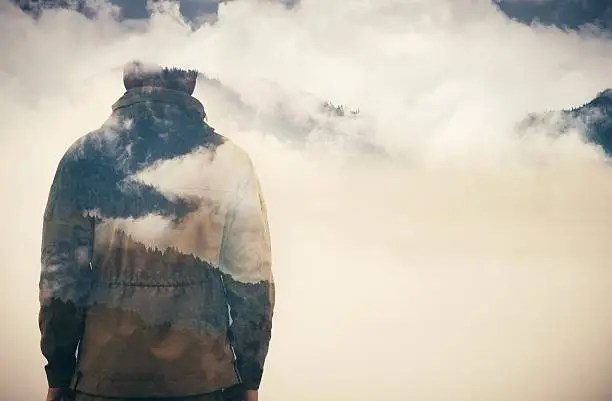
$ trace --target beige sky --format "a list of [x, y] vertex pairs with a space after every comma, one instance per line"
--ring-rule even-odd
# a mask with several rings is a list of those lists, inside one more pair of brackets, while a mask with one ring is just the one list
[[[609, 378], [612, 371], [612, 249], [612, 169], [598, 149], [582, 143], [578, 134], [555, 140], [537, 133], [521, 140], [513, 131], [516, 121], [530, 112], [580, 105], [611, 84], [612, 40], [511, 23], [485, 1], [430, 0], [424, 1], [307, 0], [295, 11], [245, 0], [222, 6], [219, 23], [190, 33], [171, 13], [155, 16], [149, 25], [133, 31], [103, 16], [94, 22], [68, 12], [46, 14], [37, 25], [6, 8], [0, 15], [0, 182], [4, 191], [0, 205], [5, 212], [0, 241], [3, 258], [1, 289], [3, 329], [0, 334], [2, 399], [41, 400], [46, 386], [38, 347], [37, 292], [41, 215], [57, 161], [72, 141], [101, 124], [122, 92], [121, 65], [132, 58], [197, 68], [218, 80], [222, 86], [202, 80], [195, 93], [207, 109], [209, 123], [251, 153], [266, 195], [274, 253], [273, 267], [278, 288], [274, 333], [261, 393], [263, 401], [395, 401], [410, 399], [422, 401], [600, 401], [612, 392]], [[328, 100], [361, 109], [360, 118], [328, 121], [317, 111], [317, 103]], [[357, 145], [366, 141], [390, 154], [378, 159]]]

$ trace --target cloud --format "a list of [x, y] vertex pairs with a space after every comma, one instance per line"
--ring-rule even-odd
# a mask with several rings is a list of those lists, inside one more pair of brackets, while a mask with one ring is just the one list
[[[47, 11], [37, 23], [5, 5], [0, 14], [0, 128], [3, 225], [0, 245], [4, 259], [2, 289], [5, 329], [0, 337], [3, 361], [12, 370], [0, 375], [3, 397], [16, 400], [41, 398], [45, 388], [36, 322], [41, 216], [55, 167], [64, 150], [83, 133], [99, 128], [122, 91], [122, 63], [136, 58], [201, 70], [210, 78], [200, 80], [195, 94], [206, 106], [209, 123], [249, 152], [260, 175], [270, 217], [278, 297], [273, 338], [261, 396], [269, 400], [467, 400], [602, 400], [609, 392], [612, 282], [609, 241], [612, 231], [612, 174], [608, 161], [599, 149], [584, 143], [578, 130], [560, 138], [537, 132], [519, 136], [515, 127], [527, 114], [582, 104], [610, 84], [612, 43], [601, 37], [543, 27], [529, 27], [510, 21], [489, 2], [424, 1], [305, 0], [292, 10], [272, 2], [243, 0], [220, 5], [218, 22], [193, 31], [169, 5], [158, 10], [148, 22], [136, 26], [118, 22], [107, 13], [92, 21], [70, 11]], [[326, 101], [360, 110], [357, 116], [333, 117], [320, 108]]]

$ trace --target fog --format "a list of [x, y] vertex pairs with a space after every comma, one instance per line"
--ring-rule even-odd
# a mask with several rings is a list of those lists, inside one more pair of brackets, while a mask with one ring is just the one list
[[[121, 71], [124, 62], [135, 58], [201, 70], [209, 79], [201, 78], [194, 95], [204, 103], [210, 124], [249, 152], [260, 177], [269, 213], [277, 302], [272, 341], [261, 390], [262, 401], [306, 400], [533, 401], [600, 401], [612, 396], [612, 281], [610, 239], [612, 235], [612, 168], [601, 150], [582, 141], [579, 127], [564, 137], [545, 135], [550, 129], [534, 129], [521, 136], [514, 127], [526, 114], [580, 105], [611, 85], [612, 41], [594, 32], [572, 32], [512, 22], [487, 1], [429, 0], [425, 1], [305, 0], [292, 11], [272, 2], [242, 0], [220, 5], [218, 21], [195, 30], [183, 22], [172, 5], [161, 6], [148, 23], [116, 22], [102, 1], [98, 18], [92, 21], [70, 11], [47, 11], [37, 23], [6, 4], [0, 5], [0, 175], [4, 216], [1, 231], [2, 270], [1, 399], [42, 400], [46, 389], [37, 325], [39, 257], [42, 215], [54, 171], [62, 154], [75, 139], [100, 126], [110, 113], [110, 105], [123, 94]], [[335, 118], [320, 110], [326, 100], [359, 112]]]

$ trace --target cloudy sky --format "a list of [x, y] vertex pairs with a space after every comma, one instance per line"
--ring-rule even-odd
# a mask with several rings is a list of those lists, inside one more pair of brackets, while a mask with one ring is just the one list
[[[513, 22], [486, 0], [305, 0], [292, 11], [268, 1], [239, 0], [220, 7], [218, 23], [192, 31], [171, 6], [158, 7], [150, 21], [136, 25], [116, 22], [102, 0], [95, 21], [67, 11], [49, 11], [36, 23], [1, 0], [0, 5], [0, 177], [4, 215], [0, 243], [2, 259], [1, 399], [42, 400], [46, 387], [38, 345], [37, 298], [41, 217], [58, 159], [75, 139], [99, 126], [109, 115], [111, 105], [122, 93], [121, 66], [131, 58], [196, 68], [212, 79], [201, 79], [195, 94], [206, 105], [209, 123], [250, 152], [262, 181], [269, 210], [278, 295], [273, 338], [261, 393], [262, 401], [350, 400], [489, 401], [601, 401], [611, 395], [612, 279], [609, 244], [612, 231], [612, 169], [600, 149], [582, 142], [579, 130], [558, 139], [537, 131], [522, 137], [515, 132], [516, 123], [528, 113], [580, 105], [612, 84], [612, 41], [593, 31], [580, 34]], [[325, 100], [360, 110], [357, 118], [329, 118], [318, 107]]]

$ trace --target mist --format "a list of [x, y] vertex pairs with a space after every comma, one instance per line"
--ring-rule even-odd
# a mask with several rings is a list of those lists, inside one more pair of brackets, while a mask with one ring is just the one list
[[[602, 149], [584, 142], [579, 126], [565, 136], [548, 135], [550, 127], [533, 128], [528, 135], [517, 133], [517, 124], [529, 113], [580, 105], [611, 85], [612, 41], [595, 31], [569, 32], [555, 28], [514, 23], [487, 1], [430, 0], [426, 1], [304, 0], [292, 10], [274, 2], [241, 0], [220, 5], [217, 22], [193, 29], [170, 3], [157, 8], [148, 22], [117, 22], [112, 7], [99, 2], [98, 18], [90, 20], [71, 11], [45, 11], [37, 23], [9, 5], [0, 3], [0, 179], [3, 189], [0, 206], [4, 212], [0, 245], [3, 257], [0, 348], [3, 362], [0, 383], [3, 400], [42, 400], [46, 389], [37, 323], [39, 255], [43, 208], [57, 163], [72, 141], [100, 126], [110, 113], [110, 105], [123, 94], [122, 65], [133, 58], [202, 71], [194, 96], [204, 103], [209, 124], [249, 152], [261, 181], [269, 214], [277, 297], [272, 341], [260, 393], [262, 401], [306, 400], [533, 401], [600, 401], [612, 395], [612, 276], [609, 245], [612, 234], [612, 167]], [[356, 112], [337, 115], [321, 107], [326, 101]], [[183, 169], [178, 184], [200, 173]]]

